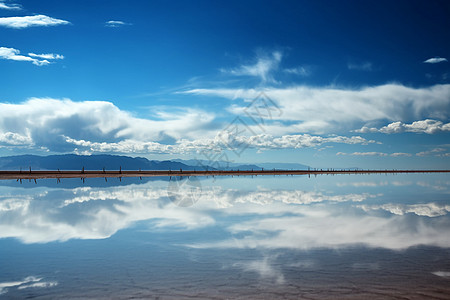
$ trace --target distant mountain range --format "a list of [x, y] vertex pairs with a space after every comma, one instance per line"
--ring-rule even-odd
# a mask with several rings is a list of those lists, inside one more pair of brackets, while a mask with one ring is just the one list
[[203, 170], [207, 169], [211, 170], [220, 169], [228, 170], [235, 169], [233, 170], [270, 169], [307, 169], [308, 166], [300, 164], [277, 163], [247, 164], [242, 164], [222, 162], [212, 162], [197, 160], [180, 160], [180, 159], [161, 161], [151, 160], [141, 157], [134, 157], [111, 155], [84, 155], [67, 154], [63, 155], [53, 155], [47, 156], [25, 155], [0, 157], [0, 170], [27, 170], [31, 167], [32, 170], [80, 170], [83, 168], [86, 170], [101, 170], [104, 168], [107, 170], [136, 170], [177, 170], [181, 169], [186, 170]]
[[175, 159], [174, 161], [183, 163], [189, 165], [198, 165], [209, 166], [213, 168], [224, 170], [248, 170], [255, 169], [253, 170], [262, 169], [276, 169], [291, 170], [293, 169], [300, 170], [304, 169], [305, 170], [309, 168], [309, 166], [303, 164], [295, 163], [266, 163], [248, 164], [236, 163], [224, 161], [215, 161], [213, 162], [205, 160], [198, 160], [194, 159], [188, 160]]
[[180, 169], [191, 170], [195, 168], [179, 162], [169, 161], [160, 161], [150, 160], [140, 157], [134, 157], [110, 155], [81, 155], [68, 154], [64, 155], [55, 155], [45, 156], [27, 155], [0, 157], [0, 170], [16, 170], [20, 169], [27, 170], [31, 167], [34, 170], [80, 170], [84, 168], [87, 170], [100, 170], [104, 168], [107, 170], [118, 170], [121, 168], [124, 170], [159, 170]]

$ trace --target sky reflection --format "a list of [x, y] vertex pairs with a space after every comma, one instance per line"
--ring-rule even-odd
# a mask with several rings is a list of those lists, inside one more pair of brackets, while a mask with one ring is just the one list
[[217, 298], [253, 297], [258, 289], [262, 299], [284, 296], [296, 298], [300, 295], [316, 298], [332, 295], [339, 298], [350, 293], [360, 297], [381, 297], [419, 292], [429, 296], [448, 293], [450, 237], [449, 176], [422, 176], [406, 175], [393, 178], [382, 175], [362, 176], [276, 177], [204, 178], [195, 184], [194, 205], [187, 207], [178, 206], [168, 190], [169, 182], [160, 180], [150, 181], [140, 184], [101, 186], [89, 186], [89, 181], [74, 188], [45, 185], [0, 185], [0, 257], [0, 270], [0, 297], [86, 298], [115, 297], [119, 298], [168, 296], [174, 298]]
[[[185, 231], [218, 226], [227, 234], [220, 240], [201, 239], [191, 243], [178, 242], [188, 247], [203, 248], [284, 248], [305, 249], [325, 247], [343, 247], [357, 244], [392, 249], [402, 249], [417, 245], [450, 246], [450, 219], [446, 216], [450, 210], [450, 203], [445, 200], [449, 190], [449, 182], [432, 176], [428, 180], [413, 181], [410, 175], [391, 182], [380, 176], [373, 175], [364, 177], [373, 181], [361, 181], [360, 177], [336, 177], [334, 181], [299, 178], [276, 178], [281, 182], [286, 181], [291, 188], [284, 187], [275, 189], [267, 185], [268, 178], [242, 179], [244, 184], [237, 179], [228, 178], [203, 180], [194, 206], [186, 208], [175, 205], [168, 197], [167, 182], [157, 181], [123, 186], [97, 187], [83, 186], [71, 189], [52, 188], [48, 189], [38, 188], [3, 187], [0, 199], [0, 238], [16, 238], [25, 243], [43, 243], [76, 239], [102, 239], [110, 237], [120, 230], [132, 227], [138, 222], [145, 222], [150, 230]], [[346, 193], [347, 187], [352, 187], [353, 193]]]

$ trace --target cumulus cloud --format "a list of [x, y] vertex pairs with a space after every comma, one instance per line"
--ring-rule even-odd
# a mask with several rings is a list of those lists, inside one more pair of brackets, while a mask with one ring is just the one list
[[429, 63], [434, 64], [442, 62], [446, 62], [449, 61], [445, 58], [437, 57], [433, 57], [435, 58], [430, 58], [424, 61], [424, 63]]
[[34, 16], [10, 17], [4, 17], [0, 18], [0, 26], [3, 26], [11, 28], [20, 29], [31, 27], [42, 26], [49, 26], [66, 25], [71, 23], [64, 20], [52, 18], [48, 16], [42, 15], [36, 15]]
[[370, 133], [377, 132], [389, 134], [398, 133], [408, 132], [419, 133], [433, 134], [441, 132], [450, 131], [450, 123], [444, 123], [441, 121], [430, 119], [415, 121], [410, 124], [404, 123], [399, 121], [391, 123], [383, 127], [379, 128], [370, 127], [364, 126], [360, 129], [354, 131], [356, 132], [363, 133]]
[[127, 23], [122, 21], [112, 20], [105, 22], [105, 26], [107, 27], [111, 27], [115, 28], [116, 27], [120, 27], [128, 25], [132, 25], [131, 23]]
[[286, 135], [279, 137], [274, 137], [270, 135], [264, 134], [252, 136], [235, 136], [233, 132], [219, 132], [215, 138], [192, 139], [194, 140], [180, 139], [174, 144], [163, 144], [156, 142], [146, 142], [128, 139], [113, 143], [101, 142], [95, 142], [73, 139], [69, 137], [65, 137], [67, 143], [75, 145], [81, 149], [91, 152], [110, 152], [133, 153], [170, 153], [175, 154], [206, 151], [219, 152], [226, 150], [237, 150], [249, 148], [255, 148], [260, 150], [277, 149], [295, 149], [311, 147], [316, 147], [326, 143], [359, 144], [366, 145], [375, 141], [365, 139], [358, 136], [347, 137], [343, 136], [324, 137], [318, 136], [312, 136], [307, 134], [301, 135]]
[[70, 100], [61, 100], [45, 98], [33, 98], [21, 104], [10, 104], [0, 103], [0, 133], [1, 141], [11, 145], [28, 143], [37, 147], [45, 147], [54, 151], [73, 151], [73, 144], [77, 143], [81, 146], [87, 142], [110, 144], [113, 148], [116, 142], [120, 147], [125, 143], [129, 146], [128, 140], [138, 141], [144, 144], [162, 140], [168, 137], [176, 139], [184, 137], [200, 136], [202, 132], [213, 119], [215, 115], [198, 110], [190, 109], [182, 110], [178, 113], [155, 112], [156, 117], [161, 120], [152, 120], [133, 117], [130, 113], [121, 110], [110, 102], [96, 101], [75, 102]]
[[10, 3], [6, 3], [6, 2], [2, 0], [1, 2], [0, 0], [0, 9], [13, 10], [20, 10], [22, 9], [20, 5], [18, 4]]
[[249, 147], [260, 149], [280, 149], [314, 147], [327, 143], [356, 144], [365, 145], [376, 141], [365, 139], [359, 136], [341, 136], [333, 135], [325, 137], [316, 135], [305, 134], [274, 136], [270, 134], [245, 134], [232, 129], [216, 130], [212, 125], [216, 115], [199, 110], [191, 109], [182, 109], [178, 112], [153, 111], [155, 119], [145, 119], [135, 117], [128, 112], [121, 110], [110, 102], [96, 101], [75, 102], [70, 100], [63, 100], [44, 98], [34, 98], [20, 104], [10, 104], [0, 103], [0, 146], [18, 146], [41, 147], [58, 152], [76, 151], [89, 153], [97, 152], [144, 153], [177, 153], [196, 152], [204, 150], [211, 151], [222, 151], [226, 149], [240, 149]]
[[[449, 117], [450, 95], [450, 84], [436, 85], [425, 88], [413, 88], [398, 84], [387, 84], [378, 86], [355, 89], [350, 89], [326, 87], [322, 88], [303, 86], [280, 88], [265, 88], [263, 93], [274, 102], [283, 113], [271, 116], [271, 121], [291, 121], [290, 127], [295, 126], [297, 132], [312, 132], [316, 133], [333, 132], [344, 129], [354, 128], [355, 125], [379, 120], [399, 121], [403, 122], [427, 118], [445, 119]], [[208, 96], [216, 96], [231, 99], [255, 99], [262, 92], [252, 89], [192, 89], [183, 93]], [[236, 104], [230, 107], [231, 112], [245, 114], [246, 107]]]
[[2, 144], [3, 145], [11, 145], [15, 146], [24, 145], [29, 145], [33, 144], [31, 137], [28, 135], [22, 135], [12, 132], [3, 132], [5, 133], [0, 132], [0, 148]]
[[248, 76], [259, 77], [263, 83], [271, 83], [276, 82], [271, 73], [278, 69], [280, 63], [282, 58], [282, 53], [279, 51], [275, 51], [270, 54], [265, 53], [261, 53], [257, 56], [255, 64], [243, 65], [237, 68], [229, 69], [221, 69], [222, 72], [231, 74], [237, 76]]
[[40, 54], [28, 53], [29, 56], [21, 55], [19, 50], [12, 48], [0, 47], [0, 59], [3, 59], [17, 61], [24, 61], [33, 63], [34, 65], [41, 66], [47, 65], [52, 63], [48, 60], [61, 59], [65, 58], [61, 55], [55, 54]]

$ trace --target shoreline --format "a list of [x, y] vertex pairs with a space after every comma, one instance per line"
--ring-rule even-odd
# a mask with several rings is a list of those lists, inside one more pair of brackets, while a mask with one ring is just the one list
[[213, 170], [209, 171], [203, 170], [199, 171], [193, 170], [138, 170], [120, 170], [116, 171], [96, 170], [84, 170], [76, 171], [71, 170], [67, 171], [54, 170], [38, 171], [0, 171], [0, 180], [23, 179], [50, 179], [73, 178], [111, 178], [134, 177], [173, 177], [208, 176], [244, 176], [287, 175], [324, 175], [379, 174], [393, 174], [416, 173], [450, 173], [450, 170], [332, 170], [266, 170]]

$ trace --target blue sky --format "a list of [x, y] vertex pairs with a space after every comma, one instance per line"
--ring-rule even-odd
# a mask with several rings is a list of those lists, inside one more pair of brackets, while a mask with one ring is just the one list
[[357, 167], [370, 168], [450, 168], [450, 57], [450, 4], [446, 1], [262, 1], [10, 1], [0, 0], [0, 155], [76, 153], [85, 154], [107, 153], [146, 157], [151, 159], [190, 158], [239, 162], [297, 162], [321, 168]]

